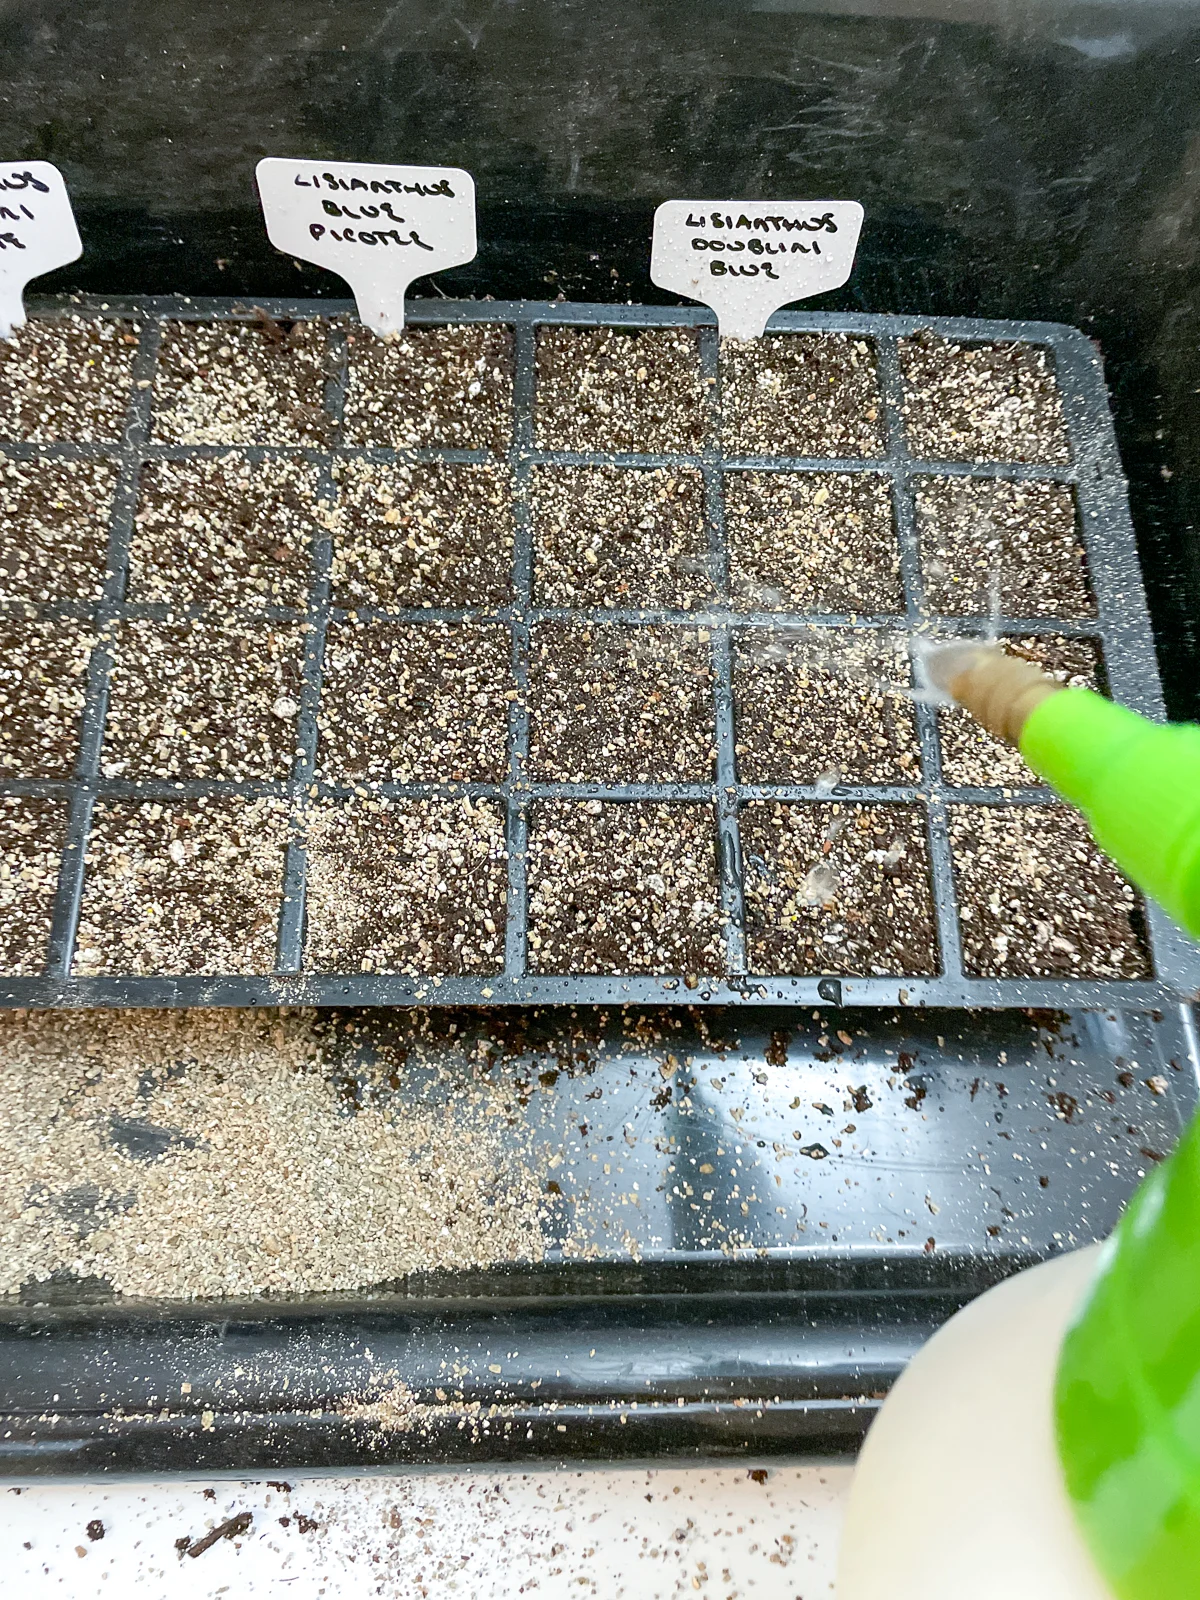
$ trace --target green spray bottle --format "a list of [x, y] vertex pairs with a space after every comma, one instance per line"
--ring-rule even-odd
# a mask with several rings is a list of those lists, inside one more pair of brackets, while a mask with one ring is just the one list
[[[895, 1385], [863, 1447], [849, 1499], [838, 1574], [840, 1600], [1200, 1600], [1200, 1122], [1195, 1119], [1170, 1159], [1146, 1178], [1108, 1243], [1061, 1257], [1013, 1277], [975, 1300], [934, 1335]], [[1028, 764], [1084, 814], [1100, 847], [1192, 936], [1200, 938], [1200, 726], [1154, 724], [1088, 690], [1064, 688], [1029, 664], [982, 645], [954, 645], [933, 652], [927, 662], [931, 678], [994, 733], [1019, 747]]]

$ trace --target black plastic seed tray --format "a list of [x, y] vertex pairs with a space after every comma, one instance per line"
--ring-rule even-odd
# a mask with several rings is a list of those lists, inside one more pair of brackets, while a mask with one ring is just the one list
[[[503, 970], [492, 975], [443, 977], [305, 971], [306, 860], [299, 820], [304, 802], [314, 791], [333, 799], [350, 791], [317, 783], [317, 724], [325, 631], [332, 617], [329, 536], [313, 541], [297, 754], [288, 782], [106, 780], [100, 766], [112, 656], [102, 637], [107, 624], [145, 610], [125, 604], [129, 541], [143, 462], [222, 454], [225, 448], [152, 443], [153, 383], [162, 324], [167, 320], [252, 320], [252, 308], [231, 301], [150, 298], [37, 305], [35, 313], [135, 318], [140, 330], [127, 426], [121, 445], [1, 444], [0, 457], [112, 456], [119, 468], [103, 597], [90, 616], [102, 640], [90, 657], [77, 765], [70, 779], [3, 781], [0, 794], [58, 797], [69, 801], [69, 818], [44, 975], [0, 979], [0, 1002], [12, 1005], [385, 1004], [436, 1003], [803, 1003], [965, 1006], [1147, 1006], [1200, 986], [1200, 952], [1151, 905], [1144, 914], [1151, 975], [1139, 980], [971, 977], [965, 971], [946, 807], [958, 802], [1001, 807], [1043, 806], [1054, 798], [1043, 789], [952, 788], [943, 780], [935, 707], [915, 706], [922, 775], [911, 786], [750, 786], [740, 781], [735, 756], [732, 655], [739, 629], [905, 629], [912, 649], [921, 633], [977, 635], [989, 620], [933, 618], [926, 605], [913, 506], [914, 480], [928, 475], [1051, 481], [1071, 485], [1087, 554], [1097, 615], [1083, 622], [1000, 616], [989, 621], [1001, 634], [1051, 633], [1093, 639], [1101, 650], [1108, 689], [1117, 700], [1155, 717], [1163, 710], [1146, 606], [1100, 362], [1090, 342], [1077, 330], [1056, 324], [832, 314], [778, 313], [772, 330], [851, 334], [871, 342], [877, 355], [887, 454], [868, 458], [726, 457], [720, 449], [720, 375], [715, 321], [704, 309], [489, 302], [414, 303], [413, 324], [500, 323], [513, 329], [515, 353], [513, 432], [507, 455], [514, 487], [514, 603], [491, 614], [511, 631], [513, 677], [520, 692], [526, 685], [531, 624], [561, 614], [533, 604], [528, 488], [534, 465], [692, 466], [702, 473], [716, 603], [695, 612], [602, 609], [573, 614], [610, 624], [652, 622], [707, 629], [711, 641], [717, 759], [713, 783], [610, 786], [532, 782], [527, 774], [529, 719], [519, 693], [509, 712], [507, 778], [500, 784], [380, 784], [376, 792], [389, 797], [492, 797], [506, 815], [507, 901]], [[279, 907], [275, 971], [259, 976], [76, 976], [73, 970], [93, 803], [111, 796], [164, 800], [220, 794], [287, 797], [294, 816]], [[530, 810], [542, 798], [705, 803], [713, 812], [724, 929], [724, 974], [545, 976], [529, 970], [526, 852]], [[923, 807], [936, 918], [938, 975], [762, 977], [750, 968], [744, 917], [745, 883], [739, 816], [753, 800], [830, 800]], [[890, 484], [904, 593], [902, 616], [862, 617], [732, 608], [724, 519], [726, 476], [749, 470], [883, 474]], [[535, 449], [533, 424], [536, 330], [548, 324], [632, 328], [696, 327], [709, 402], [706, 443], [696, 455], [586, 453]], [[961, 342], [1020, 341], [1051, 352], [1070, 438], [1071, 460], [1065, 466], [916, 460], [906, 450], [897, 340], [923, 327]], [[337, 459], [487, 461], [486, 450], [348, 448], [336, 430], [330, 447], [228, 446], [250, 459], [294, 455], [319, 465], [331, 498]], [[338, 302], [272, 302], [263, 309], [282, 319], [343, 317], [352, 309]], [[477, 613], [417, 608], [393, 614], [400, 621], [425, 625], [466, 620]], [[331, 348], [344, 350], [326, 397], [336, 420], [345, 393], [344, 335], [331, 326]]]

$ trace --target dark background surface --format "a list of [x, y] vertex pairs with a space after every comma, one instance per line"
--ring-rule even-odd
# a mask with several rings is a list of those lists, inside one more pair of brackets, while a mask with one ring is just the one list
[[1100, 343], [1108, 365], [1172, 716], [1200, 716], [1200, 2], [1128, 0], [628, 0], [344, 0], [261, 0], [252, 7], [221, 0], [0, 0], [0, 151], [55, 161], [66, 172], [86, 244], [85, 259], [37, 286], [119, 293], [344, 294], [340, 281], [274, 253], [261, 227], [251, 173], [263, 154], [463, 164], [478, 181], [481, 249], [475, 262], [413, 292], [658, 302], [647, 275], [652, 209], [664, 197], [854, 197], [868, 209], [859, 262], [850, 285], [812, 307], [1062, 319], [1082, 327]]

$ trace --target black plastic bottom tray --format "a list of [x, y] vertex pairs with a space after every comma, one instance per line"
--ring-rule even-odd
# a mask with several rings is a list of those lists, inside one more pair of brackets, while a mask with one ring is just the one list
[[[104, 1283], [61, 1275], [0, 1306], [0, 1472], [11, 1477], [174, 1470], [207, 1473], [464, 1461], [843, 1453], [854, 1448], [892, 1380], [931, 1331], [971, 1296], [1019, 1267], [1106, 1236], [1138, 1179], [1168, 1151], [1195, 1104], [1200, 1058], [1194, 1013], [1179, 1006], [1164, 1014], [926, 1013], [747, 1011], [702, 1014], [719, 1038], [687, 1020], [670, 1045], [682, 1065], [666, 1105], [650, 1100], [662, 1049], [601, 1051], [590, 1071], [565, 1071], [546, 1017], [528, 1016], [528, 1046], [510, 1069], [532, 1084], [529, 1117], [575, 1146], [579, 1188], [555, 1170], [583, 1254], [567, 1259], [551, 1216], [542, 1263], [381, 1286], [353, 1295], [198, 1304], [117, 1301]], [[699, 1246], [702, 1225], [673, 1173], [713, 1154], [714, 1121], [737, 1144], [739, 1167], [715, 1162], [711, 1214], [738, 1220], [747, 1244], [728, 1254]], [[794, 1103], [829, 1132], [823, 1158], [777, 1155], [772, 1129], [794, 1124]], [[852, 1086], [860, 1090], [856, 1138], [837, 1143], [847, 1117], [812, 1110]], [[377, 1011], [358, 1014], [357, 1048], [369, 1059], [373, 1036], [398, 1021]], [[382, 1419], [368, 1408], [400, 1387], [417, 1409]], [[741, 1202], [756, 1176], [771, 1198], [743, 1223]], [[636, 1174], [645, 1203], [634, 1209], [623, 1195]], [[619, 1243], [614, 1218], [637, 1237]]]

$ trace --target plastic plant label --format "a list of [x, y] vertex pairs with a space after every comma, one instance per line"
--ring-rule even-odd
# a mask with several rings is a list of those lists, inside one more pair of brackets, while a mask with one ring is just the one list
[[842, 286], [850, 276], [864, 215], [861, 204], [843, 201], [678, 201], [663, 202], [655, 212], [650, 275], [656, 285], [708, 305], [716, 312], [721, 336], [747, 340], [761, 336], [772, 313], [783, 306]]
[[0, 338], [11, 339], [14, 330], [26, 323], [22, 292], [30, 280], [79, 258], [83, 248], [62, 175], [51, 163], [35, 160], [0, 164]]
[[462, 169], [267, 158], [258, 163], [256, 176], [269, 239], [281, 252], [319, 265], [343, 277], [352, 287], [363, 324], [381, 335], [399, 332], [404, 326], [404, 297], [409, 284], [419, 277], [470, 261], [477, 251], [474, 182]]

